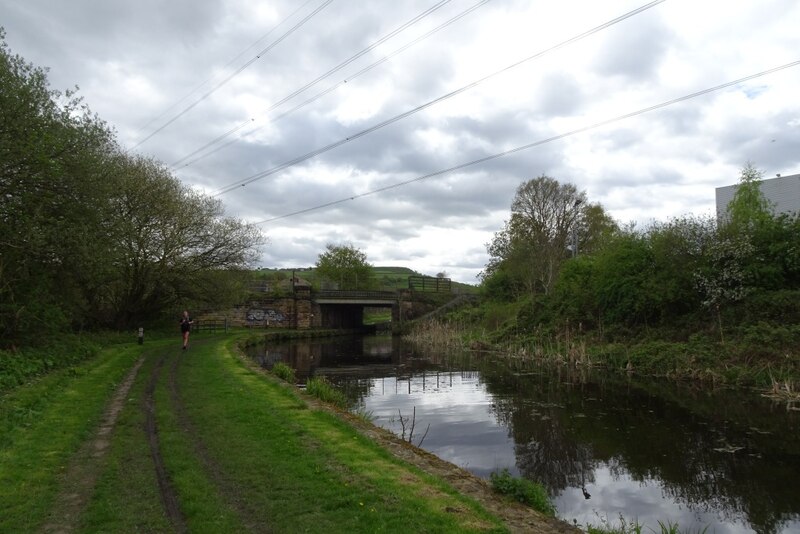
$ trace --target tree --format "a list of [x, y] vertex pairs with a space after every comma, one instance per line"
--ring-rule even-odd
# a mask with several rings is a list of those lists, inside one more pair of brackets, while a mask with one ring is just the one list
[[374, 275], [372, 265], [368, 263], [366, 254], [356, 248], [352, 244], [336, 245], [327, 243], [325, 252], [319, 255], [316, 265], [317, 272], [320, 276], [337, 285], [339, 289], [348, 290], [368, 289], [374, 286]]
[[772, 206], [763, 194], [760, 188], [763, 172], [756, 168], [751, 162], [747, 162], [742, 169], [740, 176], [740, 182], [736, 189], [732, 200], [727, 207], [728, 218], [727, 223], [729, 229], [735, 233], [750, 233], [758, 226], [773, 218]]
[[108, 181], [104, 179], [103, 164], [105, 157], [116, 148], [111, 131], [70, 90], [64, 94], [49, 88], [45, 70], [37, 68], [11, 53], [4, 42], [0, 42], [0, 339], [9, 344], [24, 343], [41, 339], [42, 335], [81, 323], [78, 316], [85, 307], [80, 290], [80, 278], [92, 270], [95, 259], [94, 244], [104, 236], [100, 223], [104, 213], [99, 209], [108, 190]]
[[523, 183], [518, 187], [511, 206], [511, 218], [487, 246], [491, 259], [482, 275], [484, 281], [501, 271], [530, 294], [542, 293], [547, 294], [551, 291], [562, 264], [570, 256], [570, 245], [574, 246], [575, 236], [583, 236], [584, 242], [592, 248], [607, 220], [599, 206], [586, 204], [586, 195], [571, 184], [560, 184], [557, 180], [544, 175]]
[[93, 308], [100, 310], [106, 309], [117, 327], [145, 319], [185, 301], [213, 303], [216, 295], [202, 290], [214, 286], [210, 281], [220, 279], [209, 274], [222, 270], [238, 270], [249, 266], [255, 258], [257, 246], [262, 242], [260, 234], [254, 227], [224, 216], [221, 201], [200, 194], [181, 184], [160, 162], [140, 157], [120, 156], [116, 162], [116, 189], [110, 199], [113, 215], [109, 227], [112, 243], [107, 252], [114, 260], [105, 283], [106, 291]]
[[71, 90], [63, 94], [48, 87], [46, 72], [9, 53], [0, 28], [0, 340], [5, 345], [31, 344], [60, 331], [95, 326], [129, 327], [145, 318], [157, 318], [179, 302], [217, 302], [222, 287], [227, 295], [236, 284], [235, 272], [251, 263], [261, 238], [256, 228], [223, 216], [221, 203], [186, 188], [158, 162], [125, 154], [119, 149], [112, 132]]
[[704, 297], [702, 304], [714, 313], [716, 318], [721, 342], [724, 342], [723, 328], [721, 310], [722, 306], [741, 300], [751, 289], [748, 285], [747, 275], [743, 266], [747, 258], [753, 254], [753, 247], [748, 239], [743, 237], [720, 235], [718, 240], [712, 243], [708, 251], [709, 267], [703, 270], [698, 270], [696, 274], [697, 287]]

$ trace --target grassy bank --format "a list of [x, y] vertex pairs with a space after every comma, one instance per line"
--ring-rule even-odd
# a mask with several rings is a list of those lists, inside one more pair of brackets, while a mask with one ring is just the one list
[[[78, 531], [167, 531], [376, 532], [507, 532], [507, 526], [479, 502], [458, 492], [449, 483], [401, 460], [330, 410], [315, 409], [316, 403], [289, 386], [252, 368], [237, 355], [235, 345], [243, 336], [195, 336], [189, 351], [183, 354], [175, 340], [107, 348], [82, 363], [48, 375], [0, 398], [0, 420], [3, 424], [0, 445], [0, 531], [11, 532], [66, 528]], [[127, 374], [131, 379], [113, 428], [104, 434], [101, 421], [117, 386]]]

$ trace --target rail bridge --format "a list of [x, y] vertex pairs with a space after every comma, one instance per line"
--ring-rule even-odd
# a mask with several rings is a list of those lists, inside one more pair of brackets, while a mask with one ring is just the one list
[[313, 308], [319, 310], [319, 322], [312, 321], [312, 326], [317, 326], [325, 328], [344, 328], [349, 329], [363, 327], [363, 317], [365, 308], [392, 308], [392, 322], [401, 321], [403, 317], [401, 310], [401, 304], [404, 295], [402, 291], [366, 291], [344, 290], [324, 290], [311, 293]]
[[419, 317], [430, 311], [429, 307], [419, 295], [423, 293], [450, 293], [450, 280], [427, 277], [411, 277], [408, 288], [389, 290], [322, 290], [314, 291], [310, 285], [302, 282], [292, 284], [289, 292], [282, 295], [267, 295], [235, 307], [232, 313], [225, 316], [231, 325], [268, 328], [275, 327], [300, 329], [325, 328], [357, 329], [363, 326], [364, 309], [369, 308], [391, 308], [392, 330], [399, 330], [405, 321]]

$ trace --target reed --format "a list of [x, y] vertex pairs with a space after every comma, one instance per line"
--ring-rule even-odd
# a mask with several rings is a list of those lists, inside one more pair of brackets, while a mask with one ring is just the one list
[[420, 324], [415, 325], [411, 332], [404, 337], [407, 341], [432, 348], [438, 350], [462, 350], [468, 347], [464, 340], [466, 331], [463, 327], [455, 323], [436, 321], [427, 321]]

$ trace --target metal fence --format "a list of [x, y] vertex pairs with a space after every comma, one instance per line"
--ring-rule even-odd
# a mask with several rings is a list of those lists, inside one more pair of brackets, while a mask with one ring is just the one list
[[227, 333], [228, 329], [228, 321], [226, 317], [225, 319], [201, 320], [197, 320], [193, 321], [192, 330], [196, 332], [206, 331], [207, 332], [223, 332]]
[[408, 286], [411, 290], [426, 292], [451, 292], [452, 286], [450, 278], [431, 277], [423, 276], [409, 276], [408, 281]]

